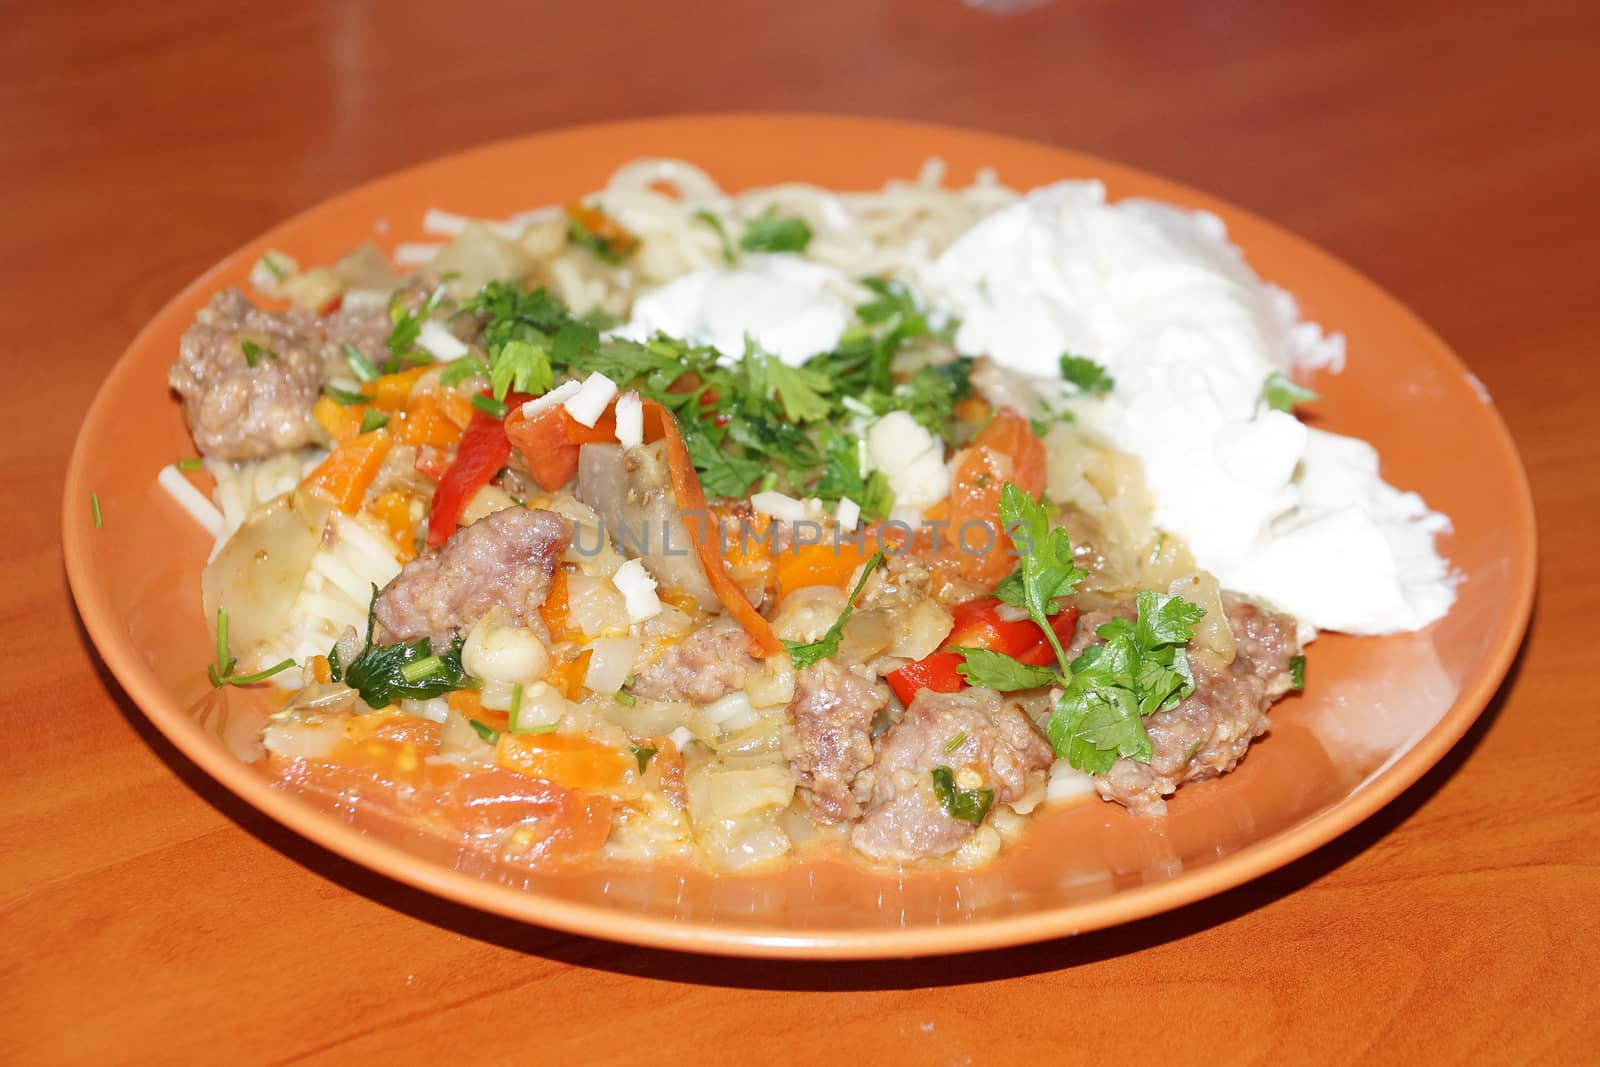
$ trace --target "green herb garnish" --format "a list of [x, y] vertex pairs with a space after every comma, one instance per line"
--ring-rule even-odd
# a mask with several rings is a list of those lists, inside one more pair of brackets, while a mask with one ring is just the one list
[[500, 733], [484, 723], [470, 718], [468, 722], [478, 736], [486, 743], [490, 745], [497, 745]]
[[934, 791], [945, 811], [953, 818], [968, 822], [975, 826], [982, 823], [994, 800], [994, 791], [990, 789], [964, 790], [956, 785], [953, 771], [948, 767], [937, 767], [931, 773]]
[[373, 380], [380, 376], [379, 369], [353, 344], [347, 343], [342, 347], [348, 365], [358, 380], [363, 382]]
[[279, 356], [275, 351], [266, 348], [253, 341], [247, 339], [240, 342], [241, 349], [248, 368], [253, 369], [264, 359], [276, 360]]
[[178, 461], [176, 465], [180, 470], [187, 471], [198, 471], [204, 469], [204, 459], [197, 457], [189, 457]]
[[91, 493], [91, 512], [95, 528], [99, 529], [103, 528], [103, 518], [100, 504], [97, 493]]
[[214, 688], [226, 686], [243, 686], [260, 682], [296, 665], [294, 659], [286, 659], [261, 671], [246, 676], [233, 673], [238, 661], [230, 654], [228, 614], [225, 610], [219, 608], [218, 615], [216, 645], [217, 658], [215, 663], [208, 665], [207, 674]]
[[1291, 412], [1298, 404], [1314, 402], [1320, 399], [1319, 394], [1294, 382], [1284, 374], [1275, 371], [1266, 378], [1263, 391], [1263, 397], [1268, 407], [1276, 411]]
[[1082, 393], [1096, 394], [1108, 392], [1114, 387], [1114, 380], [1102, 365], [1090, 359], [1068, 353], [1061, 356], [1059, 362], [1061, 377]]
[[478, 376], [487, 376], [489, 371], [478, 359], [469, 355], [450, 362], [439, 375], [440, 384], [448, 388], [453, 388], [469, 377]]
[[324, 384], [322, 392], [341, 406], [351, 406], [368, 403], [372, 398], [361, 393], [343, 389], [331, 384]]
[[366, 433], [388, 426], [389, 420], [387, 415], [375, 408], [368, 408], [364, 413], [359, 429], [359, 433]]
[[630, 745], [629, 750], [635, 757], [641, 774], [645, 772], [651, 760], [658, 752], [657, 748], [653, 746]]
[[457, 635], [444, 652], [434, 653], [429, 637], [386, 645], [374, 645], [375, 606], [378, 590], [374, 585], [363, 648], [347, 665], [343, 664], [336, 645], [328, 654], [331, 679], [355, 688], [367, 704], [374, 709], [386, 707], [402, 699], [429, 699], [467, 686], [466, 675], [461, 663], [462, 639]]
[[812, 229], [803, 219], [791, 217], [780, 217], [770, 211], [749, 223], [740, 239], [740, 247], [746, 252], [804, 252], [812, 237]]
[[861, 575], [848, 597], [846, 605], [837, 620], [821, 638], [810, 643], [783, 642], [797, 670], [803, 669], [837, 653], [844, 628], [854, 610], [854, 602], [861, 594], [870, 575], [884, 560], [884, 553], [878, 550], [865, 564]]
[[496, 419], [504, 419], [509, 411], [508, 407], [504, 401], [488, 396], [476, 395], [471, 398], [470, 404], [476, 409]]
[[1302, 654], [1298, 654], [1291, 657], [1288, 662], [1292, 689], [1298, 691], [1304, 689], [1305, 683], [1306, 657]]

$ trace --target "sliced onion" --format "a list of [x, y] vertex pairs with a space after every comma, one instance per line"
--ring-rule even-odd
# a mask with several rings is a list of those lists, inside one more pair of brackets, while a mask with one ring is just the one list
[[632, 672], [642, 646], [638, 638], [599, 638], [589, 644], [590, 656], [584, 683], [585, 687], [594, 692], [609, 695], [616, 693]]

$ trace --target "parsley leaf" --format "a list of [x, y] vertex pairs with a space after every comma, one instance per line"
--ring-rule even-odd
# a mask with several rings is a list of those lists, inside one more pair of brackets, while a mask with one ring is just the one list
[[748, 363], [759, 358], [765, 360], [764, 376], [767, 395], [776, 397], [782, 406], [784, 417], [794, 422], [820, 421], [827, 418], [832, 409], [822, 395], [832, 391], [832, 383], [823, 375], [815, 371], [788, 366], [775, 356], [767, 354], [761, 356], [748, 352], [745, 358]]
[[812, 237], [812, 229], [803, 219], [778, 216], [770, 211], [748, 224], [739, 242], [742, 249], [749, 252], [804, 252]]
[[641, 775], [646, 771], [651, 760], [658, 752], [657, 748], [653, 746], [629, 745], [629, 750], [634, 756], [637, 762]]
[[[356, 689], [364, 701], [374, 709], [386, 707], [401, 699], [426, 699], [463, 688], [466, 677], [461, 661], [462, 639], [457, 635], [444, 652], [434, 653], [428, 636], [409, 643], [402, 642], [386, 645], [373, 645], [375, 616], [370, 605], [364, 647], [348, 665], [342, 663], [336, 645], [327, 655], [332, 680]], [[371, 604], [375, 606], [378, 590], [373, 586]]]
[[1275, 371], [1266, 378], [1263, 390], [1263, 398], [1270, 409], [1291, 413], [1298, 404], [1314, 402], [1320, 399], [1320, 395], [1313, 391], [1296, 383], [1280, 372]]
[[822, 500], [833, 503], [847, 497], [860, 506], [863, 515], [876, 520], [885, 519], [894, 505], [887, 475], [880, 470], [863, 475], [861, 467], [861, 455], [856, 438], [829, 427], [821, 427], [819, 432], [823, 448], [823, 465], [822, 474], [812, 494]]
[[1194, 683], [1184, 648], [1193, 636], [1193, 626], [1204, 617], [1204, 609], [1177, 596], [1145, 590], [1138, 594], [1136, 620], [1116, 618], [1097, 629], [1105, 644], [1088, 647], [1071, 665], [1067, 688], [1051, 715], [1047, 731], [1054, 749], [1076, 768], [1101, 775], [1120, 757], [1148, 761], [1152, 749], [1142, 718], [1172, 708], [1193, 692]]
[[1098, 394], [1108, 392], [1114, 387], [1114, 380], [1102, 365], [1088, 358], [1066, 353], [1061, 356], [1059, 362], [1061, 377], [1081, 393]]
[[710, 432], [703, 430], [685, 434], [685, 444], [692, 463], [700, 474], [702, 486], [708, 497], [743, 497], [753, 483], [760, 479], [765, 466], [760, 460], [730, 455]]
[[982, 823], [993, 802], [995, 792], [991, 789], [964, 790], [956, 785], [953, 772], [949, 767], [937, 767], [931, 773], [934, 791], [946, 813], [953, 818], [971, 823], [976, 826]]
[[364, 412], [359, 431], [364, 434], [384, 427], [388, 425], [389, 419], [387, 415], [375, 408], [369, 408]]
[[1059, 674], [1050, 667], [1026, 665], [1005, 654], [979, 648], [953, 647], [950, 651], [960, 652], [966, 661], [958, 667], [958, 672], [968, 680], [969, 684], [1007, 692], [1031, 689], [1058, 683]]
[[1019, 556], [1018, 581], [1007, 584], [1007, 595], [1020, 602], [1050, 641], [1060, 663], [1065, 666], [1066, 654], [1048, 621], [1053, 598], [1071, 593], [1088, 573], [1076, 566], [1069, 537], [1064, 529], [1050, 529], [1046, 508], [1013, 483], [1007, 482], [1002, 488], [998, 509], [1001, 522]]
[[1289, 661], [1289, 669], [1292, 689], [1298, 691], [1304, 689], [1305, 683], [1306, 657], [1300, 653], [1291, 657]]
[[554, 385], [554, 373], [549, 352], [543, 347], [529, 341], [517, 339], [505, 342], [491, 353], [490, 379], [493, 396], [498, 401], [502, 401], [511, 389], [524, 393], [543, 394]]
[[859, 597], [873, 571], [884, 562], [884, 553], [878, 550], [867, 561], [860, 577], [849, 595], [846, 605], [839, 617], [822, 638], [809, 643], [783, 642], [797, 670], [804, 669], [837, 653], [845, 624], [853, 613], [855, 600]]
[[488, 375], [488, 369], [475, 357], [468, 355], [460, 358], [446, 365], [439, 378], [440, 384], [448, 388], [453, 388], [469, 377]]

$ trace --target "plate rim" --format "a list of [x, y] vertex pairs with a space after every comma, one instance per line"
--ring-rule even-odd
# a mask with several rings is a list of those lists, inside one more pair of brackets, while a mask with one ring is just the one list
[[1473, 373], [1451, 346], [1406, 304], [1340, 258], [1253, 211], [1157, 173], [1050, 143], [947, 124], [810, 112], [735, 111], [695, 113], [567, 125], [504, 138], [410, 164], [318, 200], [233, 249], [166, 301], [123, 349], [84, 413], [63, 481], [62, 540], [64, 564], [76, 611], [100, 659], [147, 721], [207, 776], [265, 816], [348, 861], [453, 903], [555, 930], [651, 948], [755, 958], [834, 959], [906, 958], [1004, 948], [1084, 933], [1171, 911], [1244, 884], [1310, 854], [1370, 818], [1414, 785], [1458, 743], [1497, 695], [1520, 650], [1531, 619], [1537, 584], [1538, 538], [1531, 484], [1514, 439], [1498, 408], [1486, 402], [1497, 450], [1505, 453], [1515, 486], [1510, 537], [1526, 551], [1510, 555], [1509, 599], [1512, 607], [1491, 648], [1440, 719], [1407, 750], [1341, 799], [1302, 821], [1166, 882], [1123, 888], [1106, 897], [1019, 914], [897, 929], [809, 928], [802, 932], [770, 924], [719, 926], [712, 922], [659, 919], [524, 891], [450, 869], [389, 842], [369, 837], [347, 823], [277, 790], [205, 736], [198, 723], [169, 707], [170, 695], [128, 638], [109, 623], [114, 616], [90, 563], [91, 516], [85, 508], [88, 429], [105, 418], [120, 379], [131, 372], [131, 356], [176, 307], [213, 283], [242, 251], [341, 202], [366, 197], [387, 184], [405, 182], [430, 168], [577, 131], [621, 136], [632, 130], [687, 124], [850, 125], [914, 134], [934, 147], [942, 135], [972, 138], [1070, 157], [1099, 173], [1137, 174], [1179, 191], [1187, 204], [1225, 207], [1231, 215], [1263, 227], [1386, 301], [1465, 375]]

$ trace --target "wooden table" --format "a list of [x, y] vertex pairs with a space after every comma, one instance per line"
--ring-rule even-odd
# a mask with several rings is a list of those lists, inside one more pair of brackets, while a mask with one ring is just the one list
[[[1600, 793], [1549, 795], [1541, 787], [1550, 760], [1593, 760], [1600, 738], [1594, 685], [1600, 466], [1594, 339], [1599, 336], [1600, 6], [1557, 0], [1394, 5], [1078, 2], [998, 18], [947, 0], [834, 0], [791, 5], [593, 0], [581, 5], [156, 1], [117, 5], [11, 4], [0, 54], [0, 232], [9, 417], [0, 485], [13, 538], [0, 563], [7, 684], [0, 738], [0, 1062], [163, 1060], [433, 1060], [471, 1053], [488, 1062], [803, 1061], [833, 1049], [856, 1061], [988, 1062], [1114, 1056], [1578, 1062], [1595, 1059], [1600, 959]], [[918, 118], [984, 127], [1095, 152], [1208, 189], [1280, 222], [1354, 263], [1423, 314], [1485, 381], [1523, 450], [1542, 517], [1542, 599], [1518, 667], [1478, 726], [1432, 774], [1359, 830], [1272, 876], [1179, 912], [1076, 939], [975, 957], [866, 965], [782, 964], [682, 957], [533, 930], [425, 897], [310, 846], [222, 793], [154, 733], [99, 666], [70, 607], [59, 551], [60, 482], [81, 412], [122, 347], [167, 298], [229, 249], [286, 215], [366, 178], [475, 143], [561, 124], [699, 110], [803, 108]]]

